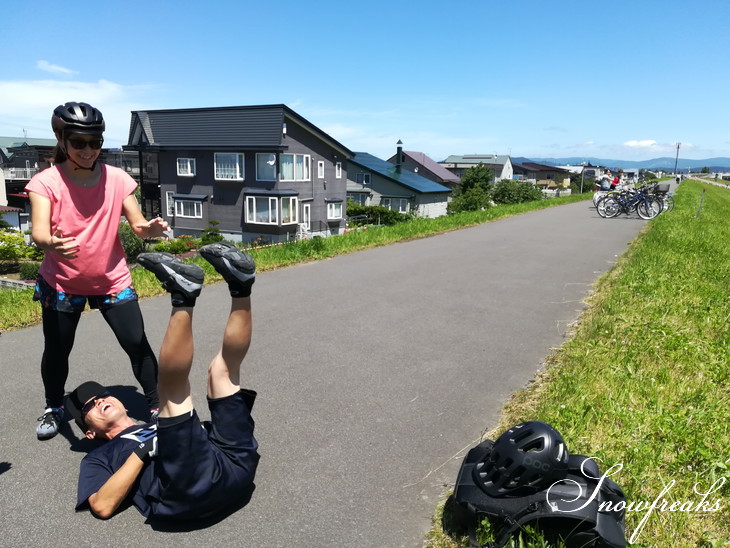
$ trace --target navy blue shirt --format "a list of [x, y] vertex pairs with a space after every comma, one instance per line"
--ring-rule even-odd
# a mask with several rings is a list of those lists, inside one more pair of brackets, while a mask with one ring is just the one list
[[[140, 425], [134, 425], [123, 431], [111, 440], [94, 449], [83, 458], [80, 467], [77, 496], [77, 510], [85, 507], [90, 496], [98, 491], [115, 472], [120, 468], [139, 445], [157, 434], [157, 425], [152, 423]], [[155, 483], [154, 468], [148, 460], [130, 491], [133, 503], [144, 516], [148, 516], [150, 512], [150, 506], [145, 497]]]

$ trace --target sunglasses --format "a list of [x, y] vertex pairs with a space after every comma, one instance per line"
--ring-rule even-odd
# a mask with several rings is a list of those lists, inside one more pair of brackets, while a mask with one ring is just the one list
[[94, 150], [100, 150], [104, 142], [103, 138], [93, 139], [88, 141], [83, 139], [73, 138], [66, 139], [73, 149], [79, 150], [83, 150], [87, 146]]
[[105, 391], [100, 394], [95, 396], [90, 400], [83, 405], [81, 409], [81, 414], [83, 418], [95, 405], [96, 401], [106, 398], [112, 395], [109, 393], [111, 392]]

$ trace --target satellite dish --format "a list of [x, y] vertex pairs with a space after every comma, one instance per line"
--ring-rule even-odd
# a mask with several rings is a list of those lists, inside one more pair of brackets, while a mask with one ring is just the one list
[[276, 158], [274, 154], [270, 154], [267, 161], [267, 164], [271, 166], [274, 166], [276, 162]]

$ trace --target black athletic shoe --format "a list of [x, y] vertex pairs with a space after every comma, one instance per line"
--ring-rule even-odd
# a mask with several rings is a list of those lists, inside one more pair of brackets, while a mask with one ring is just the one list
[[197, 265], [183, 263], [169, 253], [157, 252], [153, 253], [145, 253], [138, 255], [137, 260], [143, 267], [153, 272], [166, 290], [171, 293], [180, 293], [189, 298], [194, 298], [199, 295], [203, 287], [204, 275], [203, 269]]
[[245, 297], [250, 295], [251, 287], [255, 280], [255, 263], [252, 257], [228, 242], [219, 242], [203, 246], [199, 251], [200, 255], [212, 265], [228, 284], [232, 297]]

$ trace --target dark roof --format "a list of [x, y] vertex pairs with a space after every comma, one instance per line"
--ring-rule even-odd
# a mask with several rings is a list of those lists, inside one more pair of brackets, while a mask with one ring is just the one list
[[200, 108], [136, 111], [132, 112], [129, 137], [125, 150], [137, 150], [141, 148], [166, 149], [250, 149], [287, 150], [287, 145], [284, 129], [286, 123], [297, 124], [349, 157], [353, 154], [350, 150], [285, 105], [268, 105]]
[[554, 166], [532, 162], [522, 162], [524, 163], [514, 164], [513, 168], [517, 169], [521, 168], [530, 171], [546, 171], [559, 172], [570, 173], [570, 171], [556, 166]]
[[449, 188], [404, 169], [398, 172], [395, 165], [363, 152], [356, 152], [354, 157], [350, 162], [365, 168], [408, 188], [417, 192], [423, 193], [452, 192]]
[[[438, 177], [445, 181], [459, 182], [460, 178], [440, 164], [429, 157], [424, 152], [410, 151], [403, 151], [404, 155], [412, 159], [416, 163], [422, 166]], [[387, 160], [392, 163], [397, 158], [396, 154]]]

